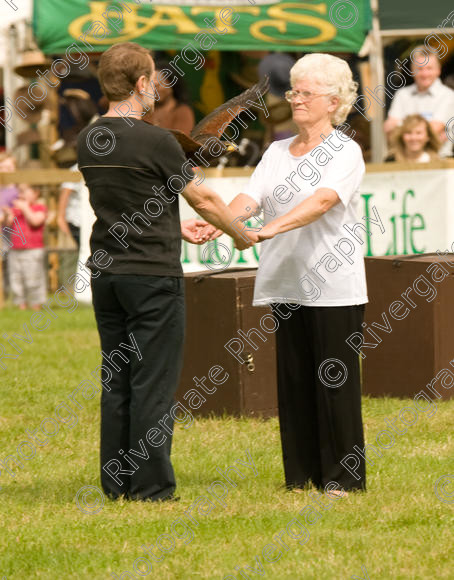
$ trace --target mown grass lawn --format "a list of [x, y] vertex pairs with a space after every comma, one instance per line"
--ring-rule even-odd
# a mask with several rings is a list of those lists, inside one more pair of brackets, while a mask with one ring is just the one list
[[[454, 578], [454, 503], [447, 502], [454, 499], [454, 401], [438, 403], [432, 418], [421, 412], [416, 423], [368, 469], [368, 492], [333, 501], [310, 528], [310, 538], [302, 545], [287, 536], [287, 547], [275, 562], [264, 562], [262, 549], [312, 500], [308, 492], [295, 494], [284, 491], [278, 420], [215, 418], [195, 421], [189, 429], [176, 428], [173, 456], [181, 501], [161, 504], [113, 502], [106, 501], [98, 513], [85, 514], [76, 506], [75, 495], [83, 486], [99, 486], [98, 459], [98, 395], [81, 408], [73, 407], [78, 422], [58, 423], [59, 430], [12, 477], [0, 465], [0, 549], [0, 578], [17, 579], [93, 579], [110, 578], [209, 579], [266, 577], [279, 580], [351, 578], [390, 579], [411, 579]], [[32, 433], [44, 419], [55, 417], [55, 410], [99, 363], [99, 344], [91, 308], [79, 306], [72, 314], [59, 308], [58, 315], [42, 333], [31, 328], [32, 344], [16, 341], [24, 352], [16, 359], [2, 359], [6, 369], [0, 368], [0, 461], [10, 454], [17, 455], [17, 447], [26, 440], [26, 428]], [[374, 443], [377, 433], [386, 428], [384, 418], [393, 419], [410, 400], [364, 398], [364, 409], [367, 443]], [[237, 487], [230, 487], [223, 504], [214, 502], [207, 489], [234, 460], [247, 461], [246, 449], [252, 457], [257, 473], [244, 467], [244, 479], [236, 478]], [[160, 535], [169, 533], [173, 524], [177, 539], [173, 548], [167, 535], [159, 539], [168, 551], [145, 577], [132, 572], [135, 559], [147, 555], [139, 546], [154, 544]], [[0, 334], [21, 333], [31, 314], [2, 310]], [[184, 513], [198, 498], [211, 497], [214, 507], [204, 515], [192, 513], [199, 524], [185, 529], [175, 521], [190, 523]], [[56, 421], [45, 423], [48, 433], [55, 429]], [[14, 353], [4, 338], [0, 338], [7, 353]], [[60, 407], [60, 415], [70, 420], [67, 409]], [[21, 448], [25, 455], [32, 452], [27, 446]], [[433, 490], [438, 479], [438, 496]], [[256, 556], [264, 569], [260, 573]], [[425, 386], [416, 385], [415, 392]]]

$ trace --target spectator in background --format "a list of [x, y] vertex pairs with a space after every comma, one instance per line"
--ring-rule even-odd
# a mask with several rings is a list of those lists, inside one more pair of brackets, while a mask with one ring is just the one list
[[[2, 287], [0, 290], [6, 295], [9, 288], [9, 276], [7, 264], [8, 264], [7, 255], [10, 247], [6, 240], [9, 240], [9, 234], [7, 231], [3, 231], [0, 240], [0, 249], [2, 258], [0, 260], [0, 265], [2, 276]], [[7, 207], [11, 208], [14, 201], [17, 197], [19, 191], [16, 184], [11, 183], [0, 188], [0, 208]], [[16, 159], [11, 154], [5, 153], [0, 153], [0, 173], [10, 173], [16, 171]], [[7, 216], [4, 211], [0, 209], [0, 225]]]
[[291, 107], [285, 98], [285, 93], [290, 87], [290, 70], [296, 62], [294, 58], [284, 53], [271, 53], [264, 57], [260, 62], [258, 68], [259, 79], [265, 76], [269, 76], [269, 90], [264, 97], [268, 113], [267, 117], [261, 114], [261, 120], [265, 127], [264, 147], [267, 147], [271, 142], [288, 138], [294, 136], [298, 131], [297, 127], [293, 120]]
[[59, 167], [66, 168], [74, 166], [77, 158], [76, 148], [78, 133], [88, 124], [92, 123], [99, 117], [97, 105], [92, 99], [89, 93], [80, 89], [65, 89], [61, 98], [62, 106], [60, 110], [60, 137], [51, 147], [53, 154], [53, 159]]
[[[57, 223], [59, 228], [62, 232], [71, 236], [80, 249], [81, 204], [81, 192], [84, 185], [83, 179], [78, 182], [66, 182], [62, 184], [58, 202], [57, 219]], [[77, 164], [71, 167], [71, 171], [77, 171]]]
[[99, 117], [97, 106], [87, 91], [80, 89], [71, 88], [63, 91], [62, 98], [62, 102], [63, 108], [61, 117], [64, 118], [65, 124], [61, 126], [61, 131], [62, 138], [67, 146], [75, 146], [77, 142], [77, 137], [80, 131]]
[[429, 122], [435, 134], [442, 144], [440, 151], [441, 157], [448, 157], [452, 155], [452, 143], [447, 138], [445, 131], [445, 125], [454, 113], [454, 91], [443, 84], [440, 79], [441, 65], [437, 55], [432, 53], [428, 55], [423, 45], [414, 49], [411, 53], [422, 52], [427, 55], [427, 61], [425, 65], [417, 65], [412, 60], [411, 71], [414, 78], [414, 84], [398, 89], [394, 96], [387, 120], [384, 125], [385, 131], [389, 137], [393, 130], [400, 125], [407, 115], [419, 114]]
[[[155, 108], [150, 118], [153, 124], [165, 129], [181, 131], [189, 136], [195, 124], [195, 117], [192, 109], [187, 103], [187, 98], [183, 79], [179, 79], [173, 87], [166, 86], [159, 81], [160, 77], [159, 72], [165, 69], [169, 69], [169, 64], [164, 60], [156, 62], [156, 70], [158, 74], [155, 84], [159, 96], [159, 100], [155, 101]], [[171, 83], [170, 77], [166, 81], [166, 85]]]
[[[6, 206], [11, 207], [14, 200], [18, 195], [18, 187], [14, 184], [9, 184], [5, 186], [0, 188], [0, 207]], [[0, 173], [11, 173], [16, 171], [16, 162], [15, 158], [11, 155], [3, 152], [0, 156]]]
[[37, 311], [46, 299], [46, 274], [44, 266], [44, 256], [45, 252], [43, 238], [47, 209], [43, 203], [38, 203], [40, 192], [38, 188], [22, 184], [19, 188], [18, 198], [13, 203], [13, 208], [6, 206], [2, 207], [5, 217], [6, 224], [18, 235], [11, 234], [12, 247], [8, 255], [8, 266], [10, 278], [10, 284], [13, 301], [21, 310], [25, 310], [28, 306]]
[[425, 118], [420, 115], [408, 115], [404, 120], [401, 126], [395, 129], [391, 137], [391, 141], [392, 147], [389, 155], [384, 161], [411, 162], [428, 162], [439, 158], [440, 142], [431, 125]]
[[[81, 205], [81, 197], [84, 186], [84, 180], [77, 182], [66, 182], [62, 184], [58, 202], [57, 217], [57, 223], [60, 230], [64, 233], [72, 237], [78, 248], [80, 247]], [[78, 135], [83, 128], [97, 120], [99, 117], [96, 104], [92, 100], [88, 92], [78, 89], [68, 89], [63, 92], [64, 102], [76, 124], [64, 133], [65, 147], [75, 147]], [[73, 171], [77, 171], [78, 167], [76, 163], [69, 168]], [[76, 152], [74, 148], [75, 157]]]

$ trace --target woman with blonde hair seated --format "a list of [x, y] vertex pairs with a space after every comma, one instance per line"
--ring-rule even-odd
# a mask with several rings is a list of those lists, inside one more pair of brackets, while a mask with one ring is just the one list
[[441, 144], [428, 121], [422, 116], [418, 114], [406, 116], [401, 125], [396, 129], [391, 139], [391, 147], [390, 154], [385, 160], [385, 162], [391, 161], [404, 162], [420, 162], [424, 163], [440, 158], [438, 152]]

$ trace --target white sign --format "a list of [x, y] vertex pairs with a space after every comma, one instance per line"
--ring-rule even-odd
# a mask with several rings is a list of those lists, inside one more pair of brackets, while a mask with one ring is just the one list
[[[375, 235], [372, 228], [370, 237], [366, 236], [364, 250], [365, 256], [398, 255], [414, 254], [450, 250], [454, 240], [454, 167], [443, 169], [394, 170], [384, 171], [367, 171], [361, 187], [362, 204], [359, 210], [358, 221], [364, 216], [373, 217], [372, 206], [376, 207], [385, 229], [383, 234]], [[237, 267], [254, 268], [258, 266], [260, 244], [242, 252], [235, 249], [231, 238], [224, 235], [214, 241], [200, 246], [183, 241], [181, 261], [185, 272], [223, 269]], [[245, 175], [240, 177], [207, 177], [206, 183], [221, 196], [226, 204], [245, 189], [249, 176]], [[88, 192], [85, 193], [84, 202], [80, 259], [85, 262], [89, 253], [89, 246], [88, 242], [94, 217], [88, 202]], [[180, 215], [182, 220], [196, 216], [194, 210], [180, 197]], [[86, 294], [80, 297], [84, 302], [92, 300], [88, 288]], [[259, 223], [255, 221], [250, 224], [257, 227]]]
[[[454, 241], [454, 168], [452, 169], [429, 169], [410, 171], [367, 172], [361, 187], [362, 205], [359, 206], [358, 221], [364, 216], [373, 217], [372, 206], [376, 207], [385, 228], [385, 233], [376, 236], [371, 229], [372, 236], [367, 236], [364, 252], [366, 256], [397, 255], [415, 254], [451, 250], [451, 245]], [[216, 241], [223, 245], [218, 252], [210, 251], [213, 264], [204, 264], [202, 259], [204, 246], [195, 246], [183, 241], [182, 263], [185, 271], [195, 271], [210, 267], [214, 269], [223, 269], [223, 258], [226, 252], [225, 247], [229, 248], [231, 255], [228, 267], [257, 267], [258, 263], [259, 251], [255, 248], [240, 252], [234, 249], [233, 241], [225, 234]], [[229, 203], [237, 194], [244, 190], [249, 177], [206, 178], [206, 184], [222, 196], [225, 203]], [[195, 213], [182, 198], [180, 204], [181, 219], [193, 218]], [[256, 220], [250, 225], [258, 226]]]

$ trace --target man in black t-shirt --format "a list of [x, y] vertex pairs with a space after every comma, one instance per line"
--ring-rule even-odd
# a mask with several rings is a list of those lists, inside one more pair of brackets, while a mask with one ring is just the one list
[[192, 207], [209, 222], [233, 237], [239, 250], [248, 247], [258, 239], [252, 232], [247, 242], [233, 227], [235, 216], [212, 190], [197, 180], [179, 144], [169, 131], [148, 124], [141, 120], [144, 110], [152, 109], [158, 95], [153, 93], [154, 63], [148, 51], [134, 43], [122, 43], [109, 48], [101, 57], [98, 71], [100, 83], [110, 105], [107, 113], [80, 133], [78, 141], [78, 163], [90, 193], [90, 201], [96, 216], [90, 241], [91, 255], [87, 263], [92, 271], [93, 304], [101, 342], [103, 361], [101, 376], [103, 387], [101, 399], [101, 480], [104, 491], [110, 496], [153, 501], [172, 499], [176, 485], [170, 455], [173, 426], [172, 407], [181, 369], [184, 334], [184, 310], [183, 275], [180, 261], [181, 237], [198, 244], [198, 226], [207, 222], [180, 223], [178, 197], [180, 192]]
[[[170, 132], [135, 118], [129, 118], [130, 127], [122, 117], [102, 117], [81, 132], [79, 137], [78, 162], [90, 192], [90, 201], [97, 219], [93, 227], [90, 242], [92, 255], [99, 249], [105, 250], [114, 260], [105, 270], [111, 273], [165, 276], [182, 276], [182, 270], [180, 262], [181, 242], [178, 195], [165, 186], [168, 182], [184, 189], [194, 176], [181, 148]], [[108, 156], [100, 157], [86, 145], [93, 134], [98, 144], [104, 139], [115, 140], [115, 146]]]

